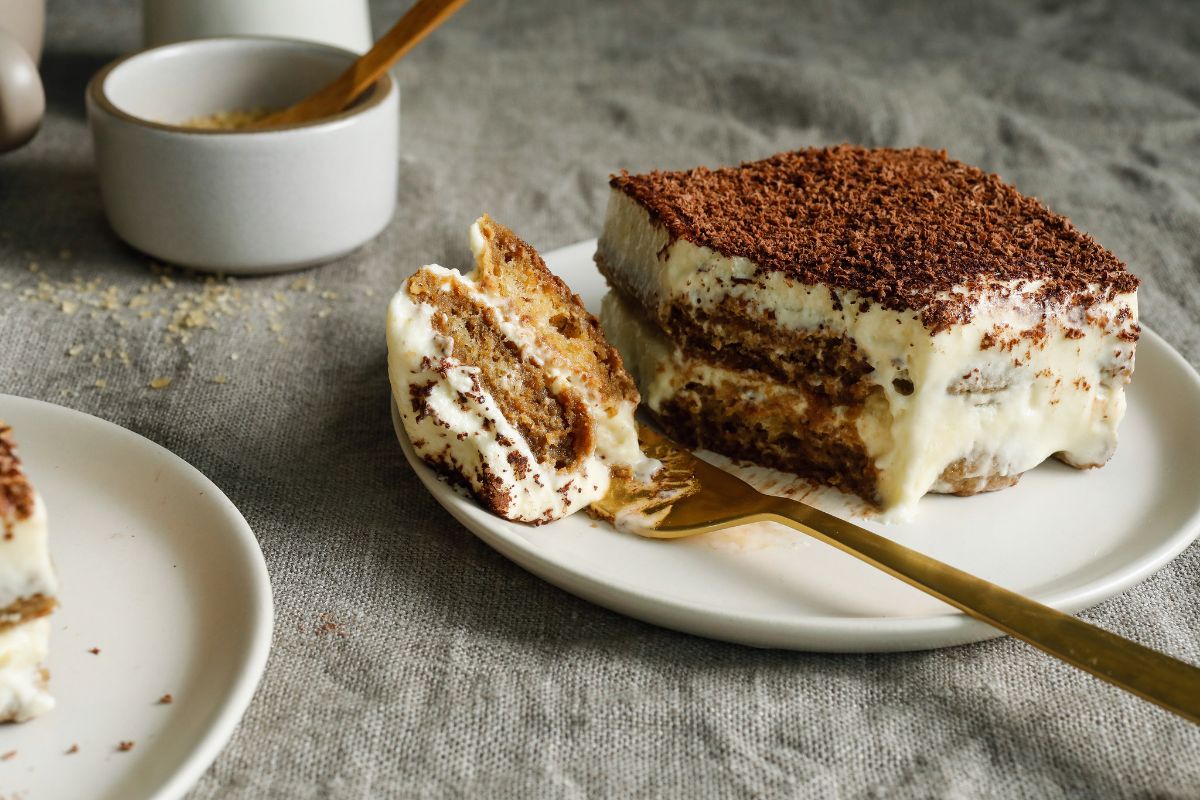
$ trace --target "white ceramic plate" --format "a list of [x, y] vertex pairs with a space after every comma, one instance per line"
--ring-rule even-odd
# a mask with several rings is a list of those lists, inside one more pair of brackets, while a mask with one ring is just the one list
[[[272, 603], [267, 569], [253, 533], [237, 509], [211, 481], [181, 459], [143, 437], [92, 416], [39, 401], [0, 395], [0, 418], [11, 424], [27, 473], [45, 499], [51, 528], [51, 549], [60, 580], [60, 607], [53, 617], [49, 666], [56, 709], [26, 724], [0, 726], [0, 753], [17, 752], [0, 763], [0, 796], [26, 800], [175, 798], [184, 794], [218, 754], [247, 706], [266, 663], [272, 628]], [[132, 751], [118, 751], [121, 741], [135, 742]], [[157, 701], [168, 692], [174, 699], [168, 706]], [[76, 743], [78, 753], [65, 754]]]
[[[675, 541], [653, 541], [622, 534], [581, 514], [539, 528], [510, 523], [490, 514], [448, 486], [416, 458], [392, 409], [405, 455], [435, 498], [470, 530], [506, 557], [566, 591], [630, 616], [689, 633], [758, 646], [845, 652], [927, 649], [993, 638], [998, 632], [825, 544], [770, 523]], [[1117, 454], [1102, 470], [1077, 471], [1052, 460], [1026, 474], [1015, 488], [974, 497], [926, 496], [913, 523], [890, 525], [859, 519], [865, 527], [984, 578], [1071, 613], [1087, 608], [1141, 581], [1179, 554], [1200, 532], [1200, 496], [1193, 481], [1200, 468], [1200, 378], [1160, 337], [1146, 329], [1138, 347], [1136, 370]], [[595, 311], [606, 287], [591, 261], [596, 243], [587, 241], [546, 255], [547, 262]], [[851, 513], [854, 505], [832, 490], [821, 490], [808, 499], [834, 513]]]

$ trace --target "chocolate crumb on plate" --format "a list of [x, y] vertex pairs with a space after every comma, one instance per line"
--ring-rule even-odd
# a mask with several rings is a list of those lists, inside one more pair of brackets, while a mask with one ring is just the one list
[[136, 744], [132, 741], [122, 741], [118, 743], [117, 749], [121, 752], [127, 752], [133, 749]]

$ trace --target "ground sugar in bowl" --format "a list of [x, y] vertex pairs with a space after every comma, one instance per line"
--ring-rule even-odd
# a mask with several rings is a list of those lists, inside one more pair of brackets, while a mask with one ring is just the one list
[[230, 37], [190, 41], [154, 48], [113, 62], [94, 76], [87, 89], [87, 108], [104, 208], [113, 229], [129, 244], [159, 259], [192, 268], [242, 274], [280, 271], [330, 261], [370, 241], [391, 221], [395, 207], [398, 159], [399, 87], [387, 74], [341, 114], [305, 124], [256, 131], [245, 126], [259, 112], [289, 106], [329, 81], [354, 60], [355, 53], [319, 44], [266, 38]]

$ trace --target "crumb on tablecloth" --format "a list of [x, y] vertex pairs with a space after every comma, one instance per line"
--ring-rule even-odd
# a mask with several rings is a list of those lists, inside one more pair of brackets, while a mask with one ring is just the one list
[[[142, 362], [144, 353], [129, 354], [128, 330], [136, 326], [161, 332], [165, 343], [186, 346], [197, 334], [232, 328], [249, 332], [264, 329], [275, 335], [276, 344], [285, 345], [294, 340], [288, 334], [290, 319], [302, 314], [322, 319], [334, 317], [333, 303], [341, 302], [342, 293], [322, 288], [311, 275], [293, 279], [288, 288], [242, 286], [236, 278], [220, 274], [204, 275], [150, 261], [147, 280], [126, 285], [79, 273], [68, 250], [59, 250], [57, 263], [49, 253], [46, 269], [36, 260], [27, 261], [29, 278], [0, 281], [0, 291], [22, 303], [44, 305], [66, 315], [88, 320], [87, 343], [77, 342], [64, 349], [68, 358], [90, 361], [97, 368], [107, 361], [118, 361], [125, 368], [133, 368], [135, 359]], [[107, 389], [108, 377], [101, 386], [94, 377], [79, 385], [60, 389], [61, 397], [76, 397], [81, 389]], [[154, 390], [171, 387], [170, 377], [146, 377]], [[233, 382], [231, 377], [218, 373], [211, 381], [217, 384]], [[10, 248], [0, 237], [0, 258]], [[241, 356], [235, 351], [227, 356], [236, 362]]]

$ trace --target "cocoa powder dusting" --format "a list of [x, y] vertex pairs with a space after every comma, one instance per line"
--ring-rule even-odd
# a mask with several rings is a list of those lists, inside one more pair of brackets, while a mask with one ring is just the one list
[[[674, 239], [684, 239], [731, 257], [741, 256], [799, 282], [851, 290], [891, 310], [919, 310], [924, 324], [935, 332], [971, 319], [971, 295], [1002, 280], [1044, 281], [1037, 294], [1044, 301], [1080, 300], [1075, 296], [1099, 286], [1100, 297], [1088, 296], [1089, 302], [1136, 290], [1139, 282], [1113, 254], [1034, 198], [1024, 196], [997, 176], [949, 158], [944, 151], [925, 149], [872, 149], [845, 145], [788, 152], [738, 167], [613, 176], [610, 184], [644, 206]], [[938, 296], [959, 286], [966, 292]]]
[[27, 518], [33, 513], [34, 503], [33, 489], [20, 468], [21, 461], [16, 454], [16, 447], [11, 435], [11, 427], [0, 421], [0, 522], [6, 540], [12, 538], [12, 530], [16, 523]]

